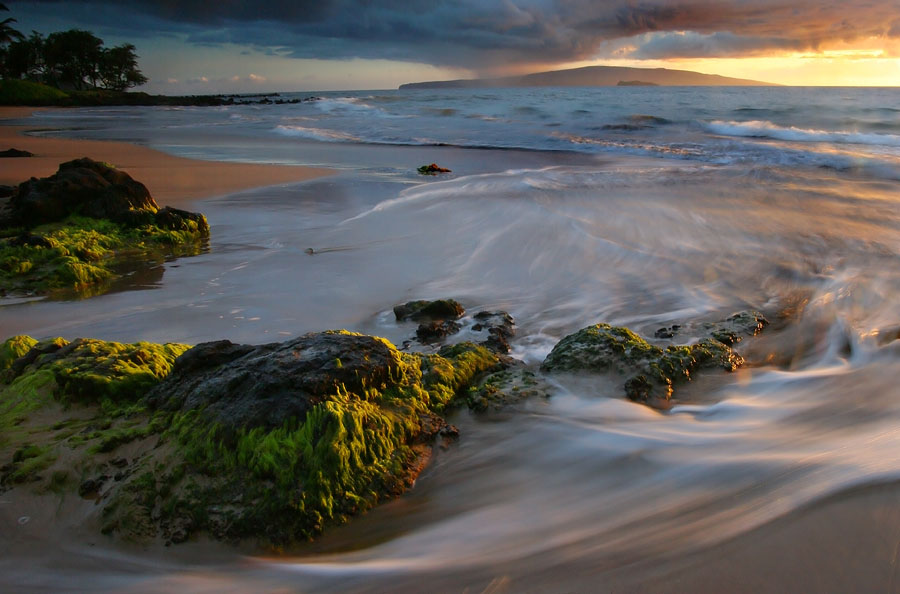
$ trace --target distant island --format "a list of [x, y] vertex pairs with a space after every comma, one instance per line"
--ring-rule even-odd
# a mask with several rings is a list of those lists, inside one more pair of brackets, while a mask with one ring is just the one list
[[454, 88], [577, 86], [742, 86], [777, 86], [765, 82], [705, 74], [689, 71], [660, 68], [655, 69], [603, 66], [593, 66], [574, 69], [551, 71], [519, 76], [495, 78], [465, 79], [446, 81], [433, 81], [403, 84], [398, 88], [402, 90], [417, 89]]

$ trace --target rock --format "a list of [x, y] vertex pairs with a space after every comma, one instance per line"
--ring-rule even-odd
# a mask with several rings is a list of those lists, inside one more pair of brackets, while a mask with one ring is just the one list
[[34, 178], [19, 185], [12, 199], [13, 218], [18, 225], [30, 227], [49, 222], [59, 221], [74, 213], [94, 218], [106, 218], [118, 222], [127, 218], [132, 211], [148, 211], [152, 214], [159, 210], [157, 205], [144, 185], [134, 180], [126, 173], [108, 165], [88, 158], [83, 158], [61, 164], [56, 174], [46, 178]]
[[712, 338], [721, 342], [727, 345], [732, 345], [742, 340], [743, 336], [755, 336], [769, 323], [766, 319], [760, 312], [754, 311], [745, 311], [733, 315], [723, 321], [707, 325], [709, 334]]
[[374, 337], [341, 332], [324, 332], [305, 335], [290, 341], [253, 347], [222, 341], [198, 345], [177, 359], [169, 376], [148, 395], [148, 402], [153, 406], [170, 410], [200, 410], [223, 426], [231, 429], [276, 428], [292, 417], [301, 423], [309, 411], [326, 397], [343, 390], [354, 393], [363, 393], [368, 386], [386, 388], [394, 385], [400, 374], [401, 362], [399, 354], [388, 342]]
[[490, 350], [496, 353], [503, 354], [509, 353], [510, 350], [509, 339], [515, 335], [515, 322], [511, 315], [504, 311], [489, 312], [485, 311], [481, 311], [474, 316], [476, 324], [472, 326], [472, 330], [478, 332], [488, 331], [489, 336], [481, 344]]
[[164, 207], [155, 213], [155, 224], [162, 228], [177, 231], [185, 231], [193, 233], [199, 233], [204, 236], [209, 236], [209, 225], [204, 215], [170, 207]]
[[500, 371], [489, 375], [474, 389], [470, 389], [467, 395], [467, 406], [477, 412], [496, 412], [510, 407], [526, 399], [537, 397], [548, 398], [552, 392], [548, 383], [531, 369], [522, 367]]
[[393, 310], [397, 321], [404, 321], [408, 320], [417, 321], [442, 320], [457, 320], [465, 314], [465, 310], [457, 301], [450, 299], [440, 299], [442, 300], [428, 301], [424, 300], [412, 301], [394, 307]]
[[439, 173], [450, 173], [452, 170], [445, 168], [441, 167], [434, 163], [433, 164], [421, 166], [417, 168], [418, 173], [424, 175], [435, 175]]
[[108, 478], [108, 476], [102, 475], [95, 478], [86, 480], [81, 483], [78, 489], [78, 493], [82, 498], [91, 499], [96, 499], [99, 495], [104, 483]]
[[[308, 334], [279, 344], [240, 345], [225, 341], [206, 343], [188, 350], [182, 345], [120, 344], [90, 339], [37, 343], [22, 357], [31, 360], [10, 383], [0, 384], [0, 401], [12, 403], [20, 417], [0, 416], [0, 434], [9, 435], [17, 458], [0, 475], [0, 486], [33, 480], [48, 483], [52, 464], [70, 464], [92, 479], [75, 488], [84, 496], [96, 498], [101, 532], [127, 540], [181, 542], [199, 532], [226, 541], [245, 539], [276, 547], [303, 541], [410, 488], [434, 447], [448, 447], [459, 433], [440, 414], [483, 375], [497, 369], [499, 358], [485, 348], [466, 341], [430, 354], [401, 353], [385, 339], [339, 331]], [[90, 419], [74, 418], [50, 427], [34, 413], [51, 402], [65, 405], [76, 401]], [[61, 449], [72, 453], [65, 461], [53, 462]], [[13, 425], [29, 431], [8, 431]]]
[[727, 319], [717, 322], [710, 322], [675, 324], [670, 326], [657, 329], [653, 336], [658, 339], [673, 339], [677, 334], [702, 338], [711, 338], [730, 346], [739, 342], [746, 336], [755, 336], [769, 323], [759, 311], [748, 310], [734, 314]]
[[32, 157], [35, 155], [28, 151], [11, 148], [4, 151], [0, 151], [0, 158], [19, 158]]
[[677, 334], [681, 327], [680, 325], [676, 324], [671, 326], [658, 329], [655, 331], [654, 336], [655, 338], [664, 339], [668, 339], [672, 338]]
[[576, 372], [611, 373], [626, 377], [624, 388], [625, 395], [635, 401], [649, 403], [670, 400], [674, 384], [690, 380], [697, 370], [717, 368], [733, 371], [743, 364], [743, 359], [728, 346], [714, 339], [706, 339], [688, 346], [670, 346], [664, 349], [651, 344], [628, 329], [607, 324], [598, 324], [583, 329], [562, 339], [553, 349], [541, 365], [541, 370], [545, 372]]
[[12, 196], [16, 189], [16, 186], [0, 185], [0, 198], [8, 198]]
[[418, 341], [424, 344], [438, 342], [448, 336], [459, 332], [461, 325], [454, 321], [432, 321], [420, 324], [417, 329], [416, 333], [416, 337]]

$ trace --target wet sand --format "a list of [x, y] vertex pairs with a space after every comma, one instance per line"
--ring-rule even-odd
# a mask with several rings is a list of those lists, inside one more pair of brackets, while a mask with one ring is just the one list
[[182, 207], [197, 199], [213, 197], [253, 188], [304, 181], [330, 174], [328, 169], [297, 166], [216, 162], [177, 157], [145, 147], [119, 142], [47, 138], [24, 135], [35, 127], [2, 125], [3, 120], [25, 118], [36, 109], [20, 107], [1, 107], [0, 112], [0, 151], [12, 148], [29, 151], [36, 156], [28, 158], [0, 158], [0, 184], [15, 185], [32, 177], [45, 177], [55, 173], [60, 163], [77, 158], [86, 157], [113, 164], [147, 186], [155, 200], [162, 206]]
[[[19, 530], [0, 530], [0, 583], [19, 591], [66, 591], [74, 583], [90, 583], [95, 591], [266, 591], [290, 589], [325, 591], [478, 591], [501, 592], [553, 591], [664, 592], [900, 592], [900, 487], [895, 483], [842, 491], [712, 547], [699, 550], [678, 550], [679, 541], [671, 540], [671, 550], [632, 554], [591, 553], [591, 543], [581, 543], [546, 554], [460, 572], [458, 567], [402, 574], [375, 571], [373, 575], [319, 571], [314, 569], [251, 562], [230, 556], [223, 545], [201, 543], [194, 547], [210, 555], [187, 567], [190, 548], [156, 548], [133, 556], [101, 535], [86, 536], [83, 530], [59, 525], [60, 513], [72, 519], [84, 511], [80, 501], [70, 502], [71, 508], [56, 507], [51, 497], [20, 500], [21, 505], [33, 507], [17, 508], [11, 491], [0, 498], [0, 524]], [[11, 147], [33, 151], [39, 158], [0, 160], [0, 183], [14, 183], [30, 175], [50, 175], [61, 161], [85, 155], [117, 164], [148, 185], [160, 204], [176, 204], [248, 188], [310, 179], [327, 171], [300, 167], [216, 163], [178, 158], [126, 143], [46, 139], [19, 136], [24, 129], [0, 125], [0, 150]], [[337, 266], [333, 260], [305, 257], [301, 248], [317, 244], [312, 234], [299, 239], [290, 266]], [[252, 269], [273, 271], [272, 258], [247, 267], [243, 255], [228, 271]], [[365, 517], [342, 529], [352, 540], [364, 535]], [[170, 321], [193, 310], [177, 304], [164, 313]], [[127, 326], [133, 315], [108, 321], [130, 335], [135, 331]], [[0, 117], [23, 117], [27, 113], [1, 109]], [[333, 252], [336, 263], [342, 263], [354, 252]], [[70, 316], [77, 303], [55, 304]], [[172, 275], [199, 263], [186, 261], [183, 267], [166, 273]], [[21, 534], [33, 530], [36, 540], [30, 543]], [[23, 526], [13, 522], [26, 515], [33, 519]], [[249, 217], [254, 209], [249, 205], [238, 216]], [[316, 563], [316, 557], [306, 557], [296, 563]], [[172, 328], [162, 327], [160, 333], [172, 334]], [[95, 543], [97, 553], [85, 552]], [[270, 285], [260, 281], [256, 290]]]

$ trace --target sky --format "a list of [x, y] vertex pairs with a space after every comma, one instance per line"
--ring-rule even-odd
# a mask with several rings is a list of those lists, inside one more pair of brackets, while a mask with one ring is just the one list
[[593, 65], [675, 68], [790, 85], [900, 86], [900, 0], [313, 0], [5, 0], [19, 31], [48, 33], [73, 28], [87, 29], [105, 40], [107, 46], [134, 43], [142, 71], [151, 81], [140, 90], [166, 94], [233, 93], [397, 88], [401, 83], [516, 74]]

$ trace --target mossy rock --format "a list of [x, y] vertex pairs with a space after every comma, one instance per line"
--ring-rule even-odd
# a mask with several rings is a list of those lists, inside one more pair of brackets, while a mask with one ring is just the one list
[[632, 400], [643, 402], [666, 401], [672, 396], [673, 385], [690, 380], [694, 372], [703, 369], [719, 368], [728, 371], [733, 371], [743, 364], [743, 359], [728, 346], [714, 339], [706, 339], [692, 345], [669, 346], [664, 349], [649, 343], [629, 329], [601, 323], [585, 328], [562, 339], [552, 350], [541, 365], [541, 370], [545, 372], [574, 372], [613, 373], [627, 378], [624, 387], [625, 395]]
[[495, 412], [507, 409], [529, 399], [538, 397], [547, 399], [553, 391], [544, 378], [537, 374], [534, 370], [526, 368], [517, 368], [500, 371], [489, 375], [476, 386], [469, 388], [466, 397], [466, 402], [469, 408], [477, 412]]
[[29, 336], [23, 335], [18, 335], [5, 340], [0, 347], [0, 370], [10, 369], [13, 361], [25, 355], [38, 341]]
[[60, 338], [42, 342], [34, 341], [32, 347], [10, 365], [14, 380], [40, 372], [51, 372], [57, 387], [55, 397], [62, 401], [71, 401], [99, 403], [106, 399], [116, 402], [135, 402], [144, 396], [146, 392], [168, 374], [176, 358], [190, 347], [186, 345], [171, 343], [161, 345], [143, 342], [128, 344], [81, 338], [69, 342]]
[[465, 313], [465, 309], [456, 301], [452, 299], [442, 299], [433, 301], [421, 300], [411, 301], [394, 307], [393, 310], [397, 321], [404, 321], [408, 320], [419, 321], [430, 321], [455, 320], [461, 318]]
[[[128, 540], [143, 541], [156, 538], [178, 543], [201, 531], [223, 540], [251, 539], [275, 547], [306, 539], [408, 489], [424, 465], [434, 440], [453, 433], [439, 414], [481, 376], [497, 368], [498, 357], [480, 345], [462, 343], [428, 356], [401, 352], [384, 339], [342, 331], [306, 335], [284, 343], [256, 346], [219, 341], [187, 350], [185, 345], [124, 344], [88, 339], [41, 341], [13, 362], [0, 389], [0, 455], [7, 457], [3, 479], [8, 486], [43, 484], [45, 489], [63, 489], [78, 484], [78, 495], [99, 501], [103, 532]], [[49, 405], [82, 411], [74, 418], [45, 426], [30, 424], [30, 415]], [[78, 480], [54, 465], [59, 447], [69, 448], [82, 475]]]
[[15, 293], [42, 294], [75, 290], [83, 295], [109, 284], [129, 264], [156, 264], [171, 255], [181, 256], [198, 254], [209, 235], [208, 223], [203, 215], [166, 207], [160, 210], [144, 185], [109, 164], [84, 158], [61, 164], [57, 173], [46, 178], [28, 180], [16, 187], [0, 217], [0, 294]]

